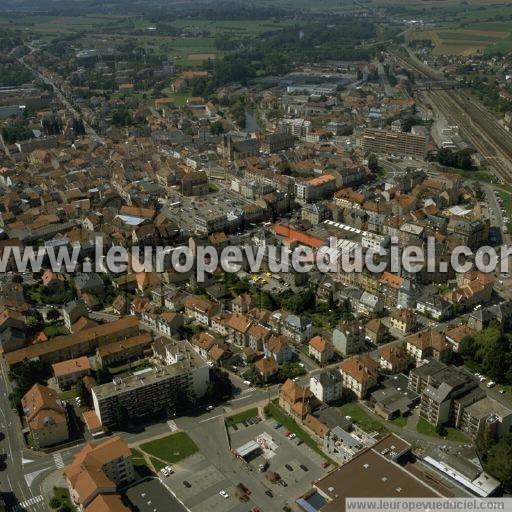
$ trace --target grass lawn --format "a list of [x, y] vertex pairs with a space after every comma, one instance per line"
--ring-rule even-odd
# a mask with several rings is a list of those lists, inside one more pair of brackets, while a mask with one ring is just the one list
[[77, 397], [77, 395], [75, 387], [71, 387], [69, 390], [63, 391], [59, 393], [59, 397], [64, 400], [69, 400], [73, 399]]
[[151, 441], [140, 446], [140, 449], [149, 455], [163, 460], [170, 464], [178, 462], [195, 453], [199, 450], [190, 437], [185, 432], [180, 432], [157, 440]]
[[424, 418], [420, 418], [417, 424], [417, 430], [419, 433], [433, 437], [440, 437], [437, 433], [435, 429], [435, 426], [426, 421]]
[[447, 172], [459, 175], [467, 179], [473, 179], [481, 182], [488, 183], [497, 183], [498, 181], [496, 177], [489, 171], [481, 168], [473, 170], [467, 170], [452, 168], [446, 168]]
[[257, 408], [253, 408], [246, 411], [244, 411], [238, 414], [233, 416], [227, 417], [225, 421], [227, 426], [232, 426], [254, 417], [258, 415], [258, 410]]
[[70, 495], [68, 489], [60, 487], [54, 487], [54, 497], [58, 498], [60, 501], [62, 505], [67, 505], [71, 511], [75, 511], [77, 510], [72, 501], [70, 497]]
[[406, 426], [407, 422], [407, 418], [403, 416], [400, 416], [390, 421], [392, 422], [392, 423], [402, 428]]
[[324, 458], [334, 466], [336, 465], [318, 446], [312, 437], [307, 433], [290, 417], [277, 405], [274, 403], [270, 403], [268, 407], [270, 414], [275, 421], [283, 425], [284, 428], [291, 432], [295, 433], [297, 437], [303, 440], [306, 445], [307, 445]]
[[152, 457], [150, 457], [151, 464], [152, 464], [156, 472], [158, 472], [166, 466], [166, 464], [161, 462], [161, 461]]
[[363, 430], [367, 432], [375, 431], [381, 433], [386, 433], [388, 430], [379, 422], [375, 420], [364, 411], [360, 405], [354, 402], [352, 402], [343, 405], [340, 409], [341, 413], [346, 416], [350, 416], [355, 423]]
[[167, 96], [173, 100], [174, 104], [176, 107], [180, 107], [186, 105], [187, 100], [191, 97], [191, 92], [176, 93], [174, 92], [168, 91], [170, 92], [166, 92], [166, 96]]
[[132, 448], [131, 451], [132, 457], [132, 461], [135, 467], [140, 466], [145, 466], [146, 464], [143, 453], [139, 450], [135, 448]]
[[468, 443], [470, 440], [465, 434], [458, 430], [454, 428], [450, 427], [445, 427], [448, 434], [444, 437], [440, 436], [436, 431], [436, 427], [428, 422], [424, 418], [420, 418], [417, 425], [417, 431], [422, 434], [441, 439], [446, 439], [455, 442], [464, 443]]

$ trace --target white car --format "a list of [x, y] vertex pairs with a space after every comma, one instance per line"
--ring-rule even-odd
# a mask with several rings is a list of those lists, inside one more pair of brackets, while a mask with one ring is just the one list
[[251, 384], [251, 382], [247, 380], [245, 380], [243, 381], [244, 385], [246, 385], [250, 386]]
[[207, 406], [206, 406], [205, 410], [208, 411], [214, 410], [212, 409], [214, 408], [213, 405], [209, 405]]
[[164, 468], [169, 474], [173, 474], [174, 472], [174, 471], [173, 467], [168, 465]]
[[162, 474], [166, 477], [169, 477], [170, 474], [168, 470], [167, 471], [167, 467], [165, 467], [160, 470]]
[[296, 438], [296, 434], [294, 433], [290, 433], [288, 437], [292, 440], [292, 439]]
[[484, 382], [486, 379], [486, 377], [482, 376], [480, 378], [480, 382]]
[[487, 383], [487, 387], [490, 388], [491, 388], [495, 386], [495, 382], [491, 381]]
[[229, 498], [229, 494], [224, 490], [220, 490], [222, 491], [219, 491], [219, 495], [220, 495], [224, 498], [226, 499]]

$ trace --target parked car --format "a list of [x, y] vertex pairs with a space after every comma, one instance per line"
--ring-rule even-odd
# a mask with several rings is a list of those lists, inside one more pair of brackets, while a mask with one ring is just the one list
[[229, 498], [229, 494], [224, 490], [220, 490], [222, 491], [219, 491], [219, 495], [220, 495], [224, 498], [226, 499]]

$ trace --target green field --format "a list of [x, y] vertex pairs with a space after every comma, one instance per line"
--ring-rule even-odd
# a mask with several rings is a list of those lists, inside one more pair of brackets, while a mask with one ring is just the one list
[[346, 416], [350, 416], [355, 423], [363, 430], [369, 433], [372, 432], [386, 433], [387, 429], [378, 421], [374, 419], [365, 412], [359, 404], [352, 402], [343, 405], [340, 409], [341, 414]]
[[195, 453], [198, 451], [197, 446], [187, 434], [183, 432], [179, 432], [141, 445], [140, 449], [150, 456], [160, 459], [170, 464], [178, 462]]
[[158, 472], [166, 466], [166, 464], [157, 459], [150, 457], [150, 461], [154, 468], [156, 472]]
[[195, 19], [180, 19], [172, 22], [172, 26], [193, 31], [208, 31], [211, 35], [226, 34], [237, 36], [246, 35], [257, 35], [266, 32], [281, 29], [293, 23], [289, 20], [282, 21], [278, 19], [274, 21], [264, 20], [217, 20]]
[[444, 40], [469, 41], [475, 41], [494, 42], [501, 38], [499, 38], [490, 34], [475, 34], [464, 32], [453, 32], [439, 31], [437, 33], [440, 38]]
[[258, 415], [258, 410], [257, 408], [253, 408], [248, 410], [247, 410], [233, 416], [227, 417], [225, 422], [227, 426], [232, 426], [254, 417]]
[[469, 438], [465, 434], [458, 430], [454, 428], [450, 427], [445, 427], [447, 431], [446, 437], [441, 437], [436, 431], [436, 427], [430, 423], [425, 420], [424, 418], [420, 418], [417, 425], [417, 431], [422, 434], [432, 437], [442, 439], [446, 439], [450, 441], [462, 443], [469, 443]]

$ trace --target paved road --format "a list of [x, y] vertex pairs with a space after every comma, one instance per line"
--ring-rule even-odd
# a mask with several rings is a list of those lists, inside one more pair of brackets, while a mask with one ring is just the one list
[[[53, 81], [53, 80], [36, 69], [25, 61], [24, 57], [19, 59], [19, 62], [45, 83], [51, 86], [55, 94], [60, 101], [73, 115], [76, 119], [80, 119], [82, 120], [87, 134], [94, 140], [102, 145], [106, 144], [105, 140], [100, 136], [98, 134], [68, 100], [59, 88]], [[32, 47], [31, 49], [31, 54], [35, 51]]]
[[[0, 473], [0, 491], [13, 493], [18, 503], [23, 504], [28, 511], [48, 510], [41, 496], [41, 483], [50, 473], [71, 463], [74, 457], [82, 448], [83, 444], [62, 449], [52, 454], [42, 455], [25, 448], [21, 435], [21, 425], [16, 413], [12, 410], [8, 399], [9, 387], [3, 362], [1, 362], [2, 376], [0, 380], [0, 429], [5, 435], [5, 439], [0, 442], [0, 452], [8, 455], [6, 469]], [[185, 416], [177, 420], [180, 427], [187, 431], [199, 428], [198, 433], [205, 431], [214, 432], [215, 419], [223, 424], [223, 416], [226, 412], [251, 406], [275, 398], [277, 394], [277, 385], [266, 389], [257, 389], [245, 386], [239, 377], [232, 376], [233, 384], [239, 390], [233, 399], [218, 406], [209, 412], [204, 412], [199, 416]], [[172, 431], [166, 422], [146, 426], [138, 432], [121, 432], [122, 437], [130, 444], [140, 442]], [[220, 446], [219, 442], [215, 440], [217, 433], [210, 435], [211, 446]], [[222, 460], [218, 458], [217, 463], [222, 465]], [[202, 450], [205, 443], [201, 443]]]
[[[0, 473], [0, 492], [12, 492], [17, 502], [22, 505], [28, 510], [47, 510], [44, 504], [39, 497], [40, 493], [37, 487], [33, 488], [30, 484], [24, 477], [25, 473], [30, 473], [36, 469], [27, 469], [35, 459], [29, 450], [25, 449], [21, 436], [21, 426], [16, 413], [12, 410], [8, 397], [10, 390], [4, 378], [0, 380], [0, 429], [6, 437], [0, 443], [0, 452], [7, 454], [6, 469]], [[3, 365], [2, 366], [2, 376], [5, 376]], [[10, 503], [11, 507], [15, 504]]]

